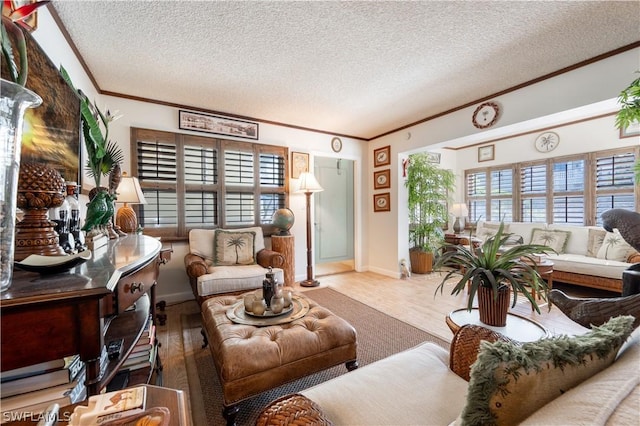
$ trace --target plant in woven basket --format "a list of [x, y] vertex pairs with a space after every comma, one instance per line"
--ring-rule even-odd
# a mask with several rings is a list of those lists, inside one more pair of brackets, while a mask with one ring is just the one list
[[[504, 233], [504, 226], [502, 222], [497, 233], [489, 238], [479, 247], [446, 244], [444, 252], [440, 255], [433, 269], [441, 271], [445, 268], [450, 268], [435, 291], [442, 293], [446, 283], [453, 277], [458, 280], [454, 285], [451, 294], [456, 295], [464, 291], [468, 285], [467, 309], [472, 310], [475, 294], [479, 295], [479, 308], [482, 321], [484, 309], [490, 308], [486, 302], [498, 301], [500, 296], [507, 292], [506, 301], [511, 290], [512, 308], [516, 303], [518, 293], [522, 293], [529, 301], [535, 310], [540, 313], [539, 306], [531, 293], [532, 289], [546, 300], [549, 289], [546, 282], [541, 278], [536, 266], [536, 255], [554, 252], [554, 250], [545, 245], [525, 244], [513, 246], [507, 249], [501, 249], [512, 234]], [[481, 293], [488, 290], [490, 294], [489, 300], [482, 297]], [[506, 322], [506, 308], [503, 315]]]

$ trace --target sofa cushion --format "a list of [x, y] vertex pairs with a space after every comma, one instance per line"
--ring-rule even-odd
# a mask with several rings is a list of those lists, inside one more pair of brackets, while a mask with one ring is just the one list
[[588, 229], [587, 257], [597, 257], [598, 252], [604, 240], [604, 238], [607, 233], [604, 229]]
[[[196, 286], [198, 295], [202, 297], [218, 294], [260, 288], [268, 270], [257, 264], [252, 265], [214, 266], [209, 267], [209, 273], [198, 277]], [[273, 268], [275, 279], [279, 282], [284, 282], [284, 273], [282, 269], [278, 268]]]
[[[214, 237], [217, 229], [192, 229], [189, 233], [189, 250], [191, 254], [197, 255], [205, 259], [209, 265], [213, 262], [215, 257], [214, 250]], [[257, 254], [261, 250], [265, 249], [265, 244], [262, 229], [262, 227], [253, 227], [233, 229], [231, 230], [235, 232], [245, 232], [243, 231], [254, 232], [256, 233], [254, 248], [254, 254]]]
[[255, 231], [246, 231], [240, 232], [236, 231], [216, 230], [214, 237], [214, 265], [218, 266], [239, 265], [247, 265], [256, 263], [254, 248], [256, 235]]
[[614, 229], [614, 232], [607, 232], [604, 238], [601, 246], [597, 253], [597, 258], [601, 259], [621, 261], [625, 262], [629, 256], [635, 252], [635, 251], [622, 237], [617, 229]]
[[561, 255], [550, 254], [546, 256], [554, 263], [553, 267], [554, 271], [561, 271], [576, 274], [590, 275], [615, 279], [621, 279], [623, 271], [631, 265], [625, 262], [601, 259], [589, 257], [583, 255], [566, 253]]
[[[500, 223], [479, 222], [476, 231], [476, 237], [483, 241], [485, 241], [496, 234], [500, 226]], [[504, 224], [503, 233], [509, 233], [509, 224]]]
[[614, 361], [617, 351], [632, 331], [633, 316], [621, 316], [612, 319], [602, 326], [593, 328], [591, 332], [575, 337], [561, 336], [524, 344], [520, 346], [498, 341], [494, 343], [482, 342], [477, 361], [472, 367], [466, 406], [462, 413], [463, 424], [474, 425], [492, 424], [505, 425], [517, 424], [546, 404], [573, 387], [607, 367]]
[[327, 418], [336, 424], [349, 425], [417, 425], [425, 423], [443, 425], [451, 423], [458, 415], [464, 405], [467, 382], [448, 369], [448, 351], [432, 343], [424, 343], [416, 347], [393, 355], [299, 392], [319, 404]]
[[555, 230], [538, 228], [534, 228], [532, 231], [530, 244], [539, 245], [544, 245], [550, 247], [558, 253], [563, 253], [570, 236], [571, 232], [567, 231]]
[[637, 328], [630, 337], [620, 349], [615, 362], [610, 366], [552, 401], [534, 413], [521, 424], [526, 425], [580, 425], [594, 424], [603, 425], [608, 424], [629, 425], [638, 423], [638, 401], [640, 401], [640, 374], [637, 369], [640, 364], [640, 328]]

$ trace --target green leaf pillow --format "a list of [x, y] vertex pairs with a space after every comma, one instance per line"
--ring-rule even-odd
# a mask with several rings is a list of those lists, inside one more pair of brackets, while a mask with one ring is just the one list
[[562, 336], [544, 339], [519, 346], [506, 342], [499, 341], [494, 343], [482, 342], [476, 363], [472, 366], [466, 405], [461, 416], [463, 425], [511, 425], [519, 423], [543, 406], [578, 384], [606, 368], [614, 361], [618, 350], [632, 331], [633, 316], [619, 316], [583, 335], [574, 337]]

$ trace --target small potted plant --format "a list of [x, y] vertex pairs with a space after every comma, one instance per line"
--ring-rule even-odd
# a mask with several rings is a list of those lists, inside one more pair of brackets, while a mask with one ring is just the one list
[[542, 245], [526, 244], [504, 247], [511, 234], [504, 233], [504, 226], [502, 222], [497, 233], [488, 239], [479, 247], [456, 245], [448, 245], [433, 268], [440, 271], [443, 267], [453, 268], [446, 275], [435, 291], [442, 292], [449, 279], [455, 276], [458, 280], [454, 285], [451, 294], [456, 295], [464, 291], [468, 284], [467, 310], [472, 310], [475, 295], [478, 294], [478, 305], [481, 322], [494, 326], [505, 326], [510, 294], [513, 301], [511, 307], [515, 306], [518, 293], [522, 293], [532, 305], [536, 312], [540, 313], [539, 306], [532, 294], [532, 290], [547, 300], [548, 288], [547, 284], [541, 277], [536, 267], [537, 255], [555, 252], [550, 247]]
[[433, 260], [435, 251], [441, 246], [444, 238], [443, 226], [447, 223], [449, 216], [447, 205], [451, 194], [455, 187], [455, 174], [450, 170], [443, 169], [430, 161], [430, 157], [425, 153], [410, 155], [405, 185], [408, 190], [409, 228], [411, 270], [415, 273], [421, 274], [430, 273], [433, 269]]

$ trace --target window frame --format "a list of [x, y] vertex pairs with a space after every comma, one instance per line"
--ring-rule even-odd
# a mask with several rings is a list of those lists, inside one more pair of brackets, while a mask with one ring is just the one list
[[[175, 224], [165, 225], [144, 225], [140, 206], [132, 206], [136, 211], [146, 234], [173, 240], [185, 240], [191, 229], [239, 228], [253, 226], [262, 226], [265, 235], [269, 235], [275, 231], [271, 223], [261, 223], [260, 199], [263, 194], [281, 194], [285, 208], [289, 208], [289, 186], [288, 147], [271, 145], [165, 131], [132, 127], [130, 133], [131, 163], [132, 173], [139, 178], [141, 189], [175, 191], [177, 220]], [[175, 164], [176, 182], [155, 182], [139, 177], [140, 165], [138, 155], [138, 139], [153, 138], [175, 146], [176, 153]], [[216, 154], [217, 166], [212, 167], [217, 171], [217, 180], [213, 183], [185, 183], [184, 149], [186, 145], [218, 150]], [[217, 207], [213, 217], [217, 217], [218, 223], [186, 225], [185, 200], [187, 190], [196, 191], [215, 192]], [[253, 157], [253, 183], [246, 185], [225, 185], [225, 151], [235, 151], [250, 152]], [[227, 225], [225, 214], [226, 196], [228, 192], [251, 194], [253, 198], [253, 222], [240, 225]], [[282, 185], [262, 185], [260, 178], [261, 155], [273, 155], [282, 157], [282, 169], [278, 168], [278, 172], [282, 173]]]
[[[486, 206], [486, 211], [479, 219], [488, 221], [491, 216], [491, 203], [493, 199], [503, 199], [502, 195], [492, 195], [491, 190], [491, 176], [493, 172], [513, 167], [513, 221], [523, 221], [522, 201], [527, 199], [538, 198], [544, 198], [540, 195], [522, 194], [522, 172], [525, 168], [538, 166], [544, 164], [546, 168], [546, 193], [544, 197], [546, 201], [545, 210], [546, 223], [551, 224], [553, 220], [554, 197], [559, 195], [566, 196], [580, 195], [584, 197], [584, 213], [583, 226], [596, 226], [598, 222], [596, 207], [598, 195], [609, 194], [629, 194], [629, 187], [597, 191], [596, 168], [597, 159], [629, 153], [634, 153], [634, 162], [640, 160], [640, 147], [626, 147], [565, 156], [515, 163], [504, 164], [491, 167], [483, 167], [464, 170], [464, 189], [465, 201], [471, 213], [471, 203], [483, 200]], [[582, 191], [556, 191], [553, 187], [553, 166], [558, 163], [570, 162], [580, 160], [584, 161], [584, 186]], [[483, 196], [469, 196], [469, 177], [474, 174], [485, 174], [487, 190]], [[635, 211], [640, 210], [640, 186], [636, 183], [633, 188]], [[470, 221], [473, 222], [479, 218], [469, 217]]]

